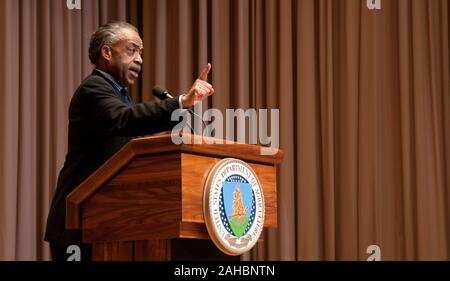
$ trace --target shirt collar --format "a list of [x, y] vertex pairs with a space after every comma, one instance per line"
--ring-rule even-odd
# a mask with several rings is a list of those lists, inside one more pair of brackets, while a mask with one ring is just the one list
[[123, 93], [124, 89], [127, 92], [125, 88], [118, 83], [113, 77], [113, 76], [108, 73], [97, 68], [94, 70], [97, 71], [105, 77], [112, 85], [118, 92]]

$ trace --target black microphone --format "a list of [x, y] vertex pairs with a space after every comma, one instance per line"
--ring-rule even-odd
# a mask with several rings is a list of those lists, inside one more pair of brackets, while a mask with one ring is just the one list
[[[173, 97], [167, 89], [164, 89], [158, 86], [155, 86], [152, 90], [152, 94], [159, 99], [162, 100], [169, 98], [173, 98]], [[202, 129], [203, 131], [206, 127], [206, 125], [202, 117], [197, 114], [190, 109], [187, 109], [189, 112], [195, 116], [197, 116], [202, 122]], [[195, 133], [192, 127], [191, 127], [189, 123], [188, 125], [191, 129], [191, 131], [194, 135]]]
[[161, 100], [163, 100], [167, 98], [173, 98], [173, 97], [167, 89], [164, 89], [160, 87], [157, 86], [152, 89], [152, 91], [153, 95]]

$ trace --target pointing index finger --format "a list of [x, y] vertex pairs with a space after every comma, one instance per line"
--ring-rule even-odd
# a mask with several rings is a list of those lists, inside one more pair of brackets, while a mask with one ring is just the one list
[[201, 80], [206, 81], [208, 74], [211, 68], [211, 64], [209, 62], [208, 64], [202, 71], [199, 77], [197, 77]]

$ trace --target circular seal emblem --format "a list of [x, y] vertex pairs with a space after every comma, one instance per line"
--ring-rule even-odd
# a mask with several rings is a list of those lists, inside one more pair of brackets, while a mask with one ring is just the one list
[[231, 158], [227, 158], [217, 162], [210, 171], [204, 186], [203, 205], [203, 212], [208, 232], [215, 245], [223, 252], [229, 255], [239, 255], [248, 251], [255, 245], [261, 234], [264, 223], [265, 207], [263, 191], [257, 175], [250, 166], [241, 160]]

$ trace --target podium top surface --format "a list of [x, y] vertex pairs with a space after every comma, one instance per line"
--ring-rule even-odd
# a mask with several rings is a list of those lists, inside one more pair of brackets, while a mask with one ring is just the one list
[[[270, 165], [279, 164], [283, 157], [283, 151], [276, 148], [266, 147], [258, 145], [246, 144], [189, 134], [182, 135], [183, 143], [179, 144], [175, 144], [173, 139], [176, 135], [169, 132], [165, 132], [160, 134], [144, 137], [134, 139], [124, 146], [123, 150], [131, 149], [135, 156], [158, 153], [173, 153], [173, 152], [197, 154], [220, 158], [229, 157], [238, 158], [245, 161]], [[117, 154], [120, 154], [120, 150]]]

